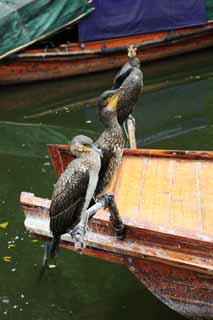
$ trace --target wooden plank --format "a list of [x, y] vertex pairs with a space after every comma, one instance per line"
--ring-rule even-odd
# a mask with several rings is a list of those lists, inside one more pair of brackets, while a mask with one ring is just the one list
[[206, 162], [201, 164], [200, 174], [200, 178], [201, 198], [201, 204], [203, 212], [203, 231], [209, 234], [213, 234], [213, 163], [209, 162]]
[[[127, 155], [150, 157], [165, 158], [183, 159], [188, 160], [186, 159], [193, 160], [213, 160], [213, 152], [211, 151], [198, 151], [178, 150], [171, 150], [151, 149], [124, 149], [124, 156]], [[68, 145], [57, 145], [51, 144], [48, 146], [56, 146], [59, 150], [60, 152], [67, 151], [65, 152], [70, 152], [70, 146]]]
[[[148, 150], [144, 149], [130, 150], [126, 149], [124, 153], [123, 161], [108, 190], [114, 192], [119, 210], [124, 219], [125, 223], [131, 225], [136, 228], [143, 228], [155, 231], [208, 241], [213, 238], [212, 196], [213, 172], [213, 152], [160, 150]], [[71, 155], [69, 150], [69, 146], [57, 146], [60, 156], [52, 160], [60, 163], [59, 166], [55, 165], [57, 174], [61, 174], [61, 162], [64, 168], [71, 159]], [[99, 218], [108, 221], [108, 213], [103, 210], [97, 214]], [[53, 149], [55, 154], [55, 145]]]
[[138, 216], [138, 203], [141, 191], [141, 182], [143, 178], [143, 172], [145, 168], [145, 162], [141, 161], [141, 159], [136, 157], [130, 157], [123, 158], [123, 160], [120, 171], [119, 181], [118, 181], [116, 186], [115, 195], [119, 211], [122, 212], [122, 216], [126, 219], [131, 218], [131, 221]]
[[[191, 253], [194, 252], [194, 254], [204, 257], [209, 257], [213, 258], [213, 254], [211, 250], [208, 249], [212, 247], [213, 240], [213, 236], [205, 237], [198, 237], [201, 235], [195, 235], [187, 233], [184, 237], [183, 231], [179, 234], [169, 229], [165, 230], [165, 232], [161, 232], [157, 229], [141, 228], [135, 227], [130, 224], [126, 226], [128, 227], [128, 231], [126, 237], [132, 241], [137, 240], [144, 241], [147, 243], [154, 243], [161, 247], [172, 247], [176, 251]], [[36, 197], [34, 194], [30, 193], [22, 192], [21, 194], [20, 201], [25, 213], [29, 218], [33, 216], [34, 221], [37, 217], [41, 224], [43, 220], [48, 219], [48, 213], [50, 205], [50, 200]], [[100, 232], [106, 234], [112, 234], [112, 230], [110, 226], [109, 214], [107, 214], [107, 210], [103, 210], [104, 219], [99, 219], [96, 215], [96, 218], [92, 220], [92, 222], [90, 226], [94, 232]]]
[[141, 209], [144, 220], [146, 225], [164, 225], [165, 228], [168, 224], [169, 214], [169, 168], [168, 161], [163, 159], [156, 159], [152, 158], [154, 159], [149, 159], [148, 166], [145, 175], [144, 180], [144, 186], [143, 191], [141, 195]]
[[52, 145], [48, 145], [48, 150], [52, 164], [58, 176], [60, 176], [63, 172], [65, 168], [64, 163], [64, 159], [62, 159], [60, 151], [57, 147], [58, 146]]
[[143, 156], [148, 157], [167, 158], [191, 160], [213, 160], [213, 152], [209, 151], [197, 151], [177, 150], [168, 150], [148, 149], [125, 149], [124, 154], [124, 155], [128, 155]]
[[[128, 240], [117, 240], [110, 235], [98, 233], [89, 230], [86, 235], [85, 240], [87, 247], [102, 250], [111, 254], [115, 254], [127, 256], [160, 261], [163, 263], [175, 265], [181, 267], [181, 265], [198, 271], [202, 273], [213, 274], [213, 263], [212, 259], [205, 258], [205, 259], [191, 254], [187, 254], [169, 249], [161, 248], [152, 244], [151, 246], [142, 241], [143, 242], [136, 240], [132, 242]], [[42, 208], [36, 207], [39, 212], [33, 212], [29, 207], [24, 210], [26, 215], [25, 224], [26, 229], [33, 234], [48, 238], [50, 238], [51, 234], [49, 228], [49, 220], [46, 215], [42, 216]], [[73, 245], [72, 240], [69, 234], [62, 235], [62, 239], [66, 244], [66, 248], [72, 247], [73, 251]]]
[[174, 176], [174, 180], [172, 188], [172, 225], [175, 227], [179, 227], [197, 231], [200, 226], [199, 223], [200, 222], [198, 214], [199, 209], [197, 203], [199, 195], [197, 194], [196, 185], [196, 170], [195, 172], [196, 162], [184, 161], [180, 160], [176, 162], [176, 168]]

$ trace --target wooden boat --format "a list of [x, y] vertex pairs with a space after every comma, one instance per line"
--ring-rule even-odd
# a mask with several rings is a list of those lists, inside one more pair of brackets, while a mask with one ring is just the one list
[[[125, 150], [122, 163], [114, 178], [108, 190], [113, 192], [122, 218], [126, 226], [126, 236], [124, 240], [117, 240], [113, 234], [108, 212], [104, 210], [98, 211], [95, 217], [91, 220], [85, 241], [86, 246], [82, 253], [102, 259], [125, 265], [147, 288], [165, 304], [185, 317], [200, 319], [213, 319], [213, 313], [213, 207], [213, 152], [202, 152], [147, 150]], [[25, 224], [26, 228], [37, 237], [44, 239], [50, 237], [48, 222], [48, 211], [51, 200], [39, 198], [30, 193], [22, 192], [21, 197], [21, 204], [26, 215]], [[72, 159], [69, 146], [59, 145], [49, 145], [49, 151], [52, 162], [57, 175], [61, 174]], [[63, 235], [61, 246], [67, 249], [74, 250], [71, 240], [68, 235]]]
[[138, 57], [144, 62], [151, 61], [168, 57], [182, 54], [213, 46], [213, 22], [210, 22], [206, 25], [179, 29], [171, 31], [156, 32], [128, 37], [94, 41], [85, 43], [83, 47], [78, 42], [70, 44], [62, 44], [56, 48], [47, 50], [41, 47], [33, 49], [26, 49], [22, 52], [0, 61], [0, 85], [5, 85], [45, 80], [56, 79], [90, 73], [118, 68], [126, 62], [127, 58], [126, 52], [129, 45], [134, 44], [139, 48], [138, 53]]
[[153, 2], [146, 0], [125, 1], [125, 5], [111, 0], [105, 1], [91, 0], [71, 1], [66, 0], [62, 3], [46, 2], [42, 0], [37, 4], [31, 0], [23, 1], [14, 0], [15, 5], [3, 0], [1, 5], [0, 22], [2, 33], [0, 37], [0, 84], [10, 84], [53, 79], [118, 68], [126, 62], [127, 46], [134, 44], [139, 48], [139, 58], [144, 62], [163, 58], [209, 47], [213, 45], [213, 24], [212, 20], [213, 10], [211, 3], [207, 0], [188, 0], [186, 5], [185, 0], [173, 1], [169, 7], [167, 1]]

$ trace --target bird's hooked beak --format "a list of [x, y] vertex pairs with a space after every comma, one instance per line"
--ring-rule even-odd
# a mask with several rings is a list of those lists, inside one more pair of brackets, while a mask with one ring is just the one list
[[91, 146], [91, 149], [95, 150], [100, 156], [102, 159], [103, 155], [102, 150], [97, 148], [94, 144]]
[[71, 148], [71, 152], [75, 151], [80, 152], [89, 152], [91, 148], [80, 144], [76, 145], [72, 145]]
[[102, 150], [98, 149], [93, 143], [91, 146], [82, 145], [76, 146], [75, 145], [72, 149], [72, 151], [76, 151], [84, 153], [90, 152], [92, 150], [96, 151], [100, 156], [101, 157], [103, 157]]
[[128, 46], [128, 57], [130, 58], [134, 58], [136, 55], [137, 47], [134, 47], [132, 44], [129, 48]]
[[109, 97], [107, 100], [107, 106], [111, 107], [111, 109], [115, 110], [117, 107], [120, 96], [123, 92], [125, 90], [121, 87], [120, 87], [113, 96]]

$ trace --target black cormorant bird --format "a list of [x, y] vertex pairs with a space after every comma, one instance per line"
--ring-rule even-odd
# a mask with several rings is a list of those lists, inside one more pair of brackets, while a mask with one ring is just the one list
[[141, 94], [143, 86], [143, 74], [140, 68], [140, 63], [139, 59], [135, 56], [136, 52], [134, 48], [130, 49], [128, 54], [132, 53], [131, 54], [131, 60], [123, 66], [123, 67], [116, 77], [115, 77], [113, 89], [112, 90], [108, 90], [101, 94], [97, 102], [100, 109], [101, 109], [108, 103], [108, 99], [113, 95], [114, 95], [116, 91], [118, 86], [123, 89], [120, 95], [117, 107], [117, 113], [118, 121], [121, 125], [125, 121], [126, 121], [129, 116], [133, 112], [139, 96]]
[[125, 140], [122, 128], [118, 122], [117, 117], [117, 108], [119, 101], [121, 94], [122, 96], [123, 89], [117, 89], [113, 96], [112, 96], [107, 99], [107, 103], [102, 106], [99, 110], [100, 119], [105, 126], [105, 129], [95, 143], [97, 148], [101, 149], [103, 156], [101, 159], [101, 167], [97, 187], [95, 192], [95, 196], [100, 196], [104, 190], [110, 182], [117, 168], [121, 162], [124, 148], [125, 144]]
[[124, 64], [120, 71], [117, 73], [113, 81], [113, 85], [112, 89], [117, 89], [121, 86], [123, 82], [135, 68], [140, 70], [140, 60], [137, 58], [136, 53], [137, 49], [135, 46], [131, 45], [132, 46], [128, 47], [128, 62]]
[[71, 142], [71, 152], [76, 157], [68, 166], [64, 172], [59, 178], [55, 186], [50, 207], [50, 229], [53, 235], [53, 243], [52, 243], [50, 255], [54, 258], [59, 245], [61, 235], [62, 235], [68, 232], [73, 236], [77, 248], [82, 247], [82, 243], [87, 219], [86, 211], [96, 189], [101, 162], [100, 158], [101, 152], [93, 143], [91, 139], [82, 135], [77, 135]]

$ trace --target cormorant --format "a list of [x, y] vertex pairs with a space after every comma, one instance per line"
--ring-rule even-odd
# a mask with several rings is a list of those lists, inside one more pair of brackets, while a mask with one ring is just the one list
[[113, 85], [112, 89], [117, 89], [121, 86], [123, 82], [135, 68], [140, 70], [140, 61], [136, 56], [137, 47], [135, 47], [132, 45], [128, 47], [128, 62], [124, 64], [120, 71], [117, 73], [113, 81]]
[[105, 126], [105, 129], [95, 143], [97, 148], [101, 149], [103, 156], [101, 159], [101, 167], [97, 187], [95, 192], [95, 196], [99, 196], [104, 190], [110, 182], [117, 168], [121, 162], [124, 148], [125, 144], [125, 140], [122, 128], [119, 124], [117, 118], [117, 108], [119, 101], [121, 94], [122, 96], [123, 89], [117, 89], [113, 96], [112, 96], [107, 99], [107, 103], [102, 106], [99, 110], [100, 119]]
[[77, 135], [71, 142], [71, 152], [76, 158], [71, 162], [63, 173], [59, 178], [55, 186], [50, 207], [50, 229], [53, 235], [53, 243], [52, 243], [50, 255], [54, 258], [59, 245], [61, 235], [69, 232], [74, 239], [76, 247], [82, 247], [83, 238], [87, 221], [86, 211], [96, 189], [101, 162], [100, 157], [102, 152], [93, 143], [91, 139], [82, 135]]
[[137, 51], [131, 47], [131, 51], [129, 48], [129, 55], [131, 52], [131, 58], [129, 58], [129, 62], [125, 64], [121, 70], [115, 78], [114, 85], [112, 90], [108, 90], [102, 93], [98, 99], [98, 105], [101, 109], [108, 103], [108, 98], [114, 95], [118, 87], [123, 88], [123, 90], [120, 95], [117, 107], [117, 116], [119, 124], [123, 124], [124, 120], [125, 122], [129, 116], [133, 112], [139, 96], [142, 91], [143, 85], [143, 74], [140, 68], [140, 63], [139, 59], [135, 56]]

